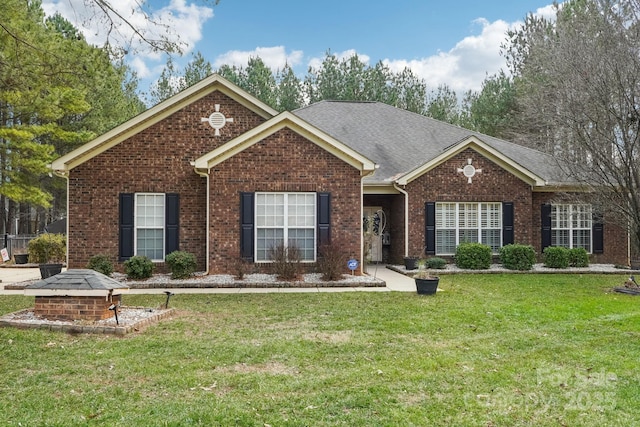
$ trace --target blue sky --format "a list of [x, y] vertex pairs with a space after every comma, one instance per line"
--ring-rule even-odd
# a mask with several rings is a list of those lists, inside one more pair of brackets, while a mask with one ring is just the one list
[[[288, 0], [222, 0], [218, 3], [186, 0], [151, 0], [149, 5], [155, 18], [171, 21], [174, 30], [185, 44], [185, 56], [176, 59], [177, 66], [183, 66], [197, 50], [216, 68], [223, 64], [243, 66], [250, 56], [260, 56], [274, 71], [289, 62], [301, 77], [310, 65], [317, 66], [328, 50], [341, 57], [357, 54], [372, 66], [381, 59], [395, 72], [408, 66], [432, 88], [444, 83], [460, 93], [469, 89], [478, 90], [485, 76], [504, 68], [504, 59], [498, 54], [506, 31], [521, 24], [529, 12], [549, 16], [551, 2], [542, 0], [515, 0], [493, 1], [464, 0], [454, 1], [408, 0], [327, 0], [312, 2]], [[166, 61], [164, 57], [141, 50], [126, 59], [141, 78], [140, 90], [145, 91], [158, 76]], [[48, 13], [58, 10], [68, 19], [81, 27], [83, 0], [43, 0], [43, 6]], [[83, 31], [88, 40], [100, 44], [103, 36], [93, 28]], [[113, 0], [124, 11], [130, 10], [137, 0]]]

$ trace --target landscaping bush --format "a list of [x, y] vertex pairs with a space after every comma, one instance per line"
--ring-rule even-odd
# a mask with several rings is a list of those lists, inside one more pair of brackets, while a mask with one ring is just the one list
[[113, 273], [114, 269], [113, 264], [110, 259], [107, 255], [98, 254], [91, 257], [87, 265], [87, 268], [101, 273], [107, 276], [109, 276]]
[[232, 267], [235, 272], [235, 278], [239, 280], [243, 280], [250, 268], [250, 263], [246, 260], [240, 256], [234, 260]]
[[500, 250], [500, 261], [504, 267], [510, 270], [515, 270], [524, 271], [531, 270], [536, 260], [536, 254], [534, 249], [531, 245], [510, 244], [503, 246]]
[[126, 274], [128, 278], [135, 279], [143, 279], [151, 277], [155, 266], [149, 258], [145, 256], [134, 256], [124, 262], [124, 269]]
[[569, 250], [568, 254], [569, 266], [572, 267], [589, 267], [589, 256], [585, 248], [573, 248]]
[[491, 262], [491, 248], [487, 245], [476, 243], [461, 243], [456, 249], [455, 260], [457, 267], [464, 269], [486, 269], [490, 268]]
[[346, 271], [347, 263], [349, 259], [349, 254], [343, 249], [345, 245], [335, 242], [333, 242], [320, 246], [317, 266], [319, 271], [322, 275], [322, 279], [326, 281], [333, 281], [342, 279], [342, 275]]
[[285, 280], [294, 280], [300, 277], [301, 273], [301, 257], [299, 249], [295, 246], [291, 246], [285, 247], [284, 243], [281, 243], [270, 249], [270, 258], [273, 262], [271, 266], [272, 272], [278, 276], [278, 278]]
[[544, 266], [551, 268], [567, 268], [569, 264], [569, 249], [562, 247], [547, 247], [543, 250]]
[[443, 269], [446, 267], [447, 261], [444, 259], [437, 257], [432, 257], [427, 259], [426, 258], [425, 267], [429, 269]]
[[32, 263], [44, 264], [51, 263], [61, 263], [65, 261], [66, 257], [66, 237], [62, 234], [55, 234], [45, 233], [29, 241], [28, 246], [29, 261]]
[[184, 251], [174, 251], [165, 257], [165, 261], [171, 272], [171, 279], [181, 279], [189, 277], [195, 272], [197, 265], [196, 259], [194, 254]]

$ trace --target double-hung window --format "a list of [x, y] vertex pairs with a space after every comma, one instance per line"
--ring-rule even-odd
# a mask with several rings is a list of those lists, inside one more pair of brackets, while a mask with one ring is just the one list
[[589, 205], [558, 204], [551, 206], [551, 245], [569, 248], [584, 248], [587, 252], [591, 253], [592, 247], [592, 211]]
[[151, 193], [137, 193], [135, 196], [135, 255], [146, 256], [152, 260], [156, 261], [163, 260], [165, 255], [165, 194]]
[[442, 255], [449, 255], [454, 254], [458, 245], [465, 242], [482, 243], [490, 246], [493, 253], [497, 253], [502, 245], [502, 203], [436, 203], [435, 220], [436, 253]]
[[256, 253], [256, 261], [271, 261], [271, 251], [280, 245], [290, 248], [294, 246], [299, 250], [302, 261], [315, 261], [316, 257], [316, 193], [255, 193], [255, 202], [256, 239], [255, 243]]

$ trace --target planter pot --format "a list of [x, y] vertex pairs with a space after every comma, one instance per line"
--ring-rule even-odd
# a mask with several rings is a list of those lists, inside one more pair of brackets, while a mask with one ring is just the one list
[[27, 264], [29, 255], [27, 254], [15, 254], [14, 257], [15, 263], [18, 264]]
[[46, 279], [47, 278], [55, 275], [61, 272], [62, 268], [62, 264], [40, 264], [39, 267], [42, 279]]
[[423, 279], [415, 278], [417, 293], [422, 295], [427, 294], [434, 294], [437, 292], [437, 288], [439, 283], [439, 277], [433, 277], [431, 278]]
[[418, 258], [410, 257], [405, 257], [404, 260], [405, 269], [408, 270], [413, 270], [417, 269], [417, 266]]

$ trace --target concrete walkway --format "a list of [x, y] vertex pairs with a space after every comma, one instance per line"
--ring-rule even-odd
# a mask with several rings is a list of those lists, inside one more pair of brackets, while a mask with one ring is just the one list
[[[130, 289], [126, 294], [162, 294], [168, 290], [175, 294], [197, 294], [231, 294], [254, 293], [307, 293], [330, 292], [387, 292], [391, 291], [410, 292], [416, 292], [414, 280], [400, 273], [390, 270], [384, 265], [368, 265], [367, 273], [382, 280], [386, 283], [386, 287], [324, 287], [304, 288], [177, 288], [165, 289], [161, 288], [155, 289]], [[17, 283], [41, 278], [39, 268], [17, 267], [2, 267], [0, 271], [0, 295], [24, 295], [24, 290], [7, 290], [3, 288], [8, 284]]]

